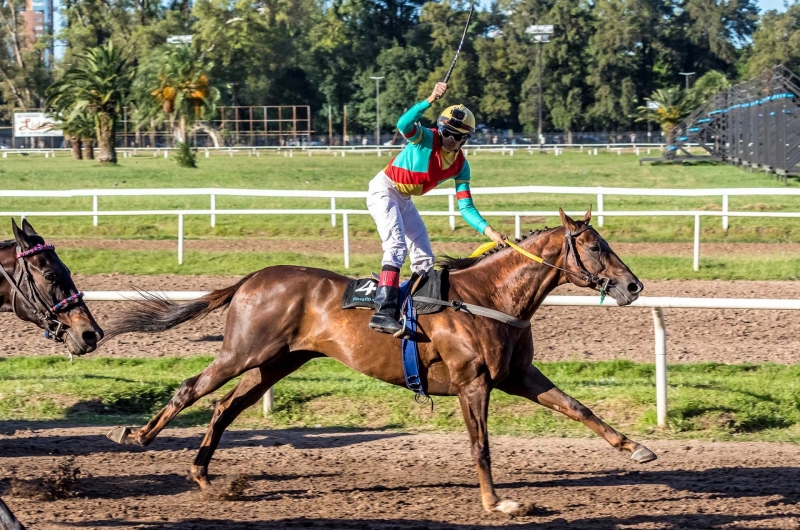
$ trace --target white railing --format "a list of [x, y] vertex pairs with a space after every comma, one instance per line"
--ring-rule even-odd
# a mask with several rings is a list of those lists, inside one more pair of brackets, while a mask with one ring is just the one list
[[[772, 299], [699, 298], [661, 297], [640, 296], [634, 303], [623, 307], [640, 308], [651, 308], [654, 322], [655, 346], [657, 423], [660, 428], [666, 426], [667, 414], [667, 336], [663, 308], [708, 309], [752, 309], [775, 310], [800, 310], [800, 300]], [[145, 293], [137, 291], [87, 291], [84, 295], [85, 301], [119, 301], [142, 300], [146, 294], [161, 296], [173, 301], [190, 301], [209, 293], [205, 291], [174, 291]], [[599, 298], [587, 296], [548, 296], [541, 305], [550, 306], [585, 306], [605, 308], [619, 308], [614, 299], [608, 297], [603, 307], [599, 306]], [[265, 414], [273, 411], [273, 389], [270, 388], [264, 398], [263, 406]]]
[[[127, 196], [141, 197], [158, 196], [208, 196], [210, 209], [210, 227], [216, 227], [216, 196], [262, 197], [269, 198], [310, 198], [329, 199], [330, 209], [335, 211], [331, 216], [331, 225], [336, 226], [337, 205], [335, 199], [366, 199], [367, 191], [299, 190], [275, 190], [228, 188], [150, 188], [146, 189], [85, 189], [63, 190], [0, 190], [0, 198], [61, 198], [92, 197], [93, 226], [98, 226], [99, 198]], [[480, 187], [471, 189], [473, 195], [557, 194], [566, 195], [594, 195], [598, 226], [603, 227], [605, 215], [611, 211], [604, 208], [605, 197], [610, 196], [665, 197], [721, 197], [722, 229], [729, 229], [729, 196], [800, 196], [800, 188], [731, 188], [665, 189], [641, 188], [542, 186], [514, 186], [510, 187]], [[427, 196], [447, 196], [450, 227], [455, 230], [456, 213], [455, 208], [455, 188], [431, 190]]]
[[[36, 217], [126, 216], [175, 215], [178, 221], [177, 246], [177, 254], [178, 264], [183, 264], [184, 244], [184, 217], [188, 215], [321, 215], [342, 216], [344, 268], [350, 268], [349, 215], [370, 215], [367, 210], [285, 209], [244, 209], [222, 210], [215, 210], [156, 210], [79, 212], [75, 211], [63, 212], [30, 212], [12, 211], [0, 212], [0, 216]], [[730, 212], [702, 211], [604, 211], [602, 215], [616, 217], [694, 217], [693, 262], [693, 270], [698, 272], [700, 265], [700, 253], [701, 217], [800, 218], [800, 212]], [[485, 217], [515, 217], [515, 235], [518, 239], [521, 234], [521, 217], [556, 217], [559, 213], [550, 211], [485, 211], [481, 213]], [[451, 216], [451, 212], [431, 211], [420, 211], [421, 216]], [[566, 214], [573, 216], [583, 216], [585, 211], [571, 211]], [[601, 212], [594, 212], [598, 217]]]
[[[652, 150], [663, 150], [665, 143], [636, 143], [602, 143], [580, 144], [557, 143], [537, 144], [469, 144], [463, 149], [468, 157], [471, 152], [494, 152], [509, 153], [512, 157], [514, 151], [536, 152], [547, 151], [556, 154], [565, 150], [589, 152], [596, 155], [598, 150], [619, 153], [623, 150], [634, 153], [638, 156], [643, 149], [648, 153]], [[207, 158], [210, 153], [222, 153], [230, 156], [244, 154], [257, 157], [261, 152], [286, 152], [288, 157], [292, 157], [295, 150], [302, 153], [370, 153], [398, 151], [405, 147], [404, 143], [388, 145], [314, 146], [310, 145], [260, 146], [243, 146], [199, 147], [196, 151], [202, 151]], [[170, 153], [177, 150], [173, 147], [117, 147], [115, 152], [123, 158], [144, 155], [168, 158]], [[71, 155], [71, 148], [9, 148], [0, 150], [4, 159], [10, 154], [26, 155], [41, 154], [48, 158], [55, 158], [57, 152], [61, 155]], [[687, 147], [698, 147], [700, 144], [683, 144]]]

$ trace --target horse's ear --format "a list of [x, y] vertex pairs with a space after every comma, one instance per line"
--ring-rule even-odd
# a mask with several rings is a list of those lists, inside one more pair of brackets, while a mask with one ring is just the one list
[[570, 217], [564, 212], [562, 208], [559, 208], [559, 215], [561, 219], [563, 225], [571, 231], [577, 230], [577, 223]]
[[15, 240], [16, 240], [17, 244], [21, 249], [26, 250], [30, 248], [31, 246], [30, 240], [28, 236], [24, 231], [24, 230], [19, 228], [14, 219], [12, 219], [12, 228]]
[[37, 232], [35, 230], [32, 226], [27, 220], [28, 219], [23, 219], [22, 222], [22, 229], [25, 234], [29, 236], [38, 236]]
[[583, 219], [584, 223], [589, 224], [591, 221], [592, 214], [592, 210], [591, 205], [589, 209], [586, 213]]

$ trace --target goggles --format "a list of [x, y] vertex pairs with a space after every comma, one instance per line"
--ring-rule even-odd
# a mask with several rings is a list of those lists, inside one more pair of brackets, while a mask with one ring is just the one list
[[439, 126], [439, 131], [442, 136], [446, 138], [451, 138], [457, 142], [460, 142], [464, 140], [468, 139], [472, 136], [467, 133], [458, 133], [451, 130], [445, 127]]

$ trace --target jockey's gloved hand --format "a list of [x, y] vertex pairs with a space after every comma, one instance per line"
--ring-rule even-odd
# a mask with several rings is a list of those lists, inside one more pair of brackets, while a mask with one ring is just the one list
[[505, 240], [507, 239], [505, 235], [489, 226], [484, 229], [484, 235], [486, 235], [500, 247], [505, 247], [506, 245]]
[[448, 88], [447, 83], [441, 82], [437, 82], [437, 83], [433, 90], [431, 94], [427, 99], [429, 103], [433, 103], [444, 95]]

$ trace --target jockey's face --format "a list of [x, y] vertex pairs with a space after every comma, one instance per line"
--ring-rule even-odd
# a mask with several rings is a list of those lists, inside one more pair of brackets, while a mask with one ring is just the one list
[[466, 135], [463, 136], [457, 140], [453, 136], [446, 134], [439, 133], [442, 141], [442, 149], [446, 151], [451, 153], [456, 151], [462, 147], [466, 143], [468, 139]]

